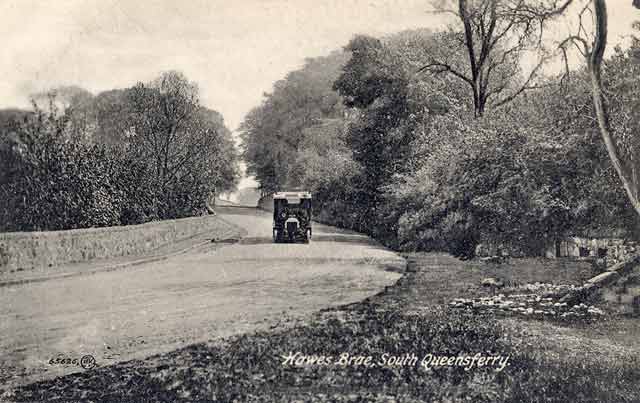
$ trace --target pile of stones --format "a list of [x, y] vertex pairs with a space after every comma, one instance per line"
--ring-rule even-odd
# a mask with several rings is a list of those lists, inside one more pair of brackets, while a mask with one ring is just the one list
[[490, 297], [472, 298], [457, 298], [450, 302], [448, 306], [454, 308], [488, 312], [489, 313], [518, 315], [538, 317], [580, 318], [597, 317], [604, 315], [604, 311], [594, 306], [584, 304], [584, 303], [573, 305], [558, 301], [556, 298], [543, 296], [534, 293], [532, 294], [513, 294], [506, 296], [502, 294]]
[[521, 290], [530, 292], [538, 294], [556, 294], [565, 293], [574, 290], [578, 287], [574, 285], [559, 284], [559, 285], [548, 283], [543, 283], [537, 282], [535, 283], [526, 284], [520, 287]]

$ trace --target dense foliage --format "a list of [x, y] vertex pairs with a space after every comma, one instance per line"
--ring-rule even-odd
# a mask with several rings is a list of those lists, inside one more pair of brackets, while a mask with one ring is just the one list
[[41, 97], [34, 97], [34, 110], [30, 112], [8, 111], [4, 113], [0, 142], [0, 230], [54, 230], [140, 223], [158, 219], [178, 218], [206, 213], [208, 202], [213, 195], [234, 188], [238, 176], [237, 155], [230, 133], [219, 114], [199, 105], [197, 87], [178, 72], [168, 72], [150, 84], [140, 83], [133, 88], [107, 92], [95, 96], [75, 87], [66, 87], [45, 98], [44, 106]]
[[[288, 75], [246, 119], [243, 136], [246, 156], [265, 192], [300, 186], [314, 192], [318, 216], [324, 221], [366, 232], [394, 247], [413, 250], [445, 249], [460, 257], [472, 257], [479, 243], [490, 244], [518, 254], [535, 255], [567, 235], [636, 235], [638, 222], [611, 165], [598, 132], [585, 70], [561, 77], [549, 77], [499, 108], [487, 109], [479, 117], [465, 82], [450, 74], [422, 71], [421, 67], [446, 53], [449, 65], [465, 66], [465, 51], [448, 38], [452, 33], [432, 33], [427, 30], [403, 32], [379, 39], [362, 35], [354, 37], [341, 53], [333, 54], [327, 69], [327, 58], [309, 60], [304, 68]], [[606, 65], [604, 78], [608, 90], [617, 95], [611, 99], [611, 123], [619, 142], [624, 143], [629, 155], [638, 153], [634, 133], [638, 131], [638, 41], [627, 51], [618, 49]], [[509, 80], [501, 74], [499, 84], [518, 88], [526, 78], [511, 74]], [[342, 100], [343, 107], [335, 106], [329, 113], [318, 107], [318, 99]], [[311, 90], [306, 98], [299, 95], [299, 77], [304, 77]], [[317, 119], [299, 119], [299, 110]], [[296, 105], [293, 115], [285, 105]]]
[[240, 128], [244, 146], [243, 156], [247, 164], [247, 172], [255, 176], [265, 192], [273, 192], [284, 186], [288, 182], [292, 165], [296, 158], [298, 149], [304, 138], [304, 130], [327, 119], [343, 117], [344, 109], [341, 98], [330, 88], [347, 56], [342, 53], [334, 53], [326, 57], [309, 59], [302, 69], [289, 73], [285, 79], [275, 83], [273, 94], [266, 94], [263, 104], [249, 112]]

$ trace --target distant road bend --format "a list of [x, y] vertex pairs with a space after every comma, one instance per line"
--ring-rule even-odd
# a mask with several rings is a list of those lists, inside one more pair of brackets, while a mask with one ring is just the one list
[[355, 302], [374, 294], [397, 280], [401, 274], [384, 269], [389, 266], [402, 266], [403, 262], [398, 256], [362, 235], [319, 224], [314, 224], [314, 237], [310, 244], [272, 244], [271, 214], [252, 208], [220, 207], [216, 210], [221, 217], [248, 230], [248, 235], [236, 244], [221, 246], [212, 244], [166, 260], [124, 269], [0, 288], [0, 384], [20, 384], [82, 370], [78, 367], [51, 366], [48, 360], [60, 356], [76, 358], [91, 354], [101, 366], [170, 350], [193, 343], [250, 331], [276, 322], [286, 312], [294, 316], [303, 315], [328, 307]]

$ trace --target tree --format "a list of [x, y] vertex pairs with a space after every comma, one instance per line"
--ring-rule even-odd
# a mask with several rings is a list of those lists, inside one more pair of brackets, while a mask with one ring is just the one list
[[334, 88], [344, 97], [346, 107], [353, 108], [352, 118], [347, 129], [346, 142], [352, 151], [354, 160], [362, 166], [363, 203], [363, 219], [368, 220], [367, 232], [371, 234], [378, 228], [381, 200], [379, 188], [388, 181], [402, 159], [401, 144], [408, 145], [408, 131], [398, 130], [410, 112], [407, 103], [408, 76], [406, 72], [392, 56], [389, 48], [379, 39], [359, 34], [351, 40], [344, 49], [352, 55], [344, 67], [340, 76], [334, 83]]
[[363, 216], [360, 210], [365, 206], [360, 200], [362, 193], [358, 186], [358, 181], [361, 177], [360, 166], [353, 160], [351, 149], [347, 146], [345, 136], [345, 120], [337, 119], [327, 119], [307, 129], [292, 167], [292, 180], [303, 188], [313, 193], [315, 217], [321, 222], [326, 222], [346, 228], [362, 231], [366, 230], [359, 219]]
[[[434, 2], [437, 12], [452, 15], [459, 21], [461, 28], [452, 28], [444, 35], [454, 46], [442, 53], [433, 55], [431, 60], [419, 70], [428, 70], [436, 74], [447, 73], [466, 83], [472, 94], [475, 116], [481, 116], [488, 107], [494, 108], [507, 104], [524, 92], [539, 87], [540, 69], [549, 57], [541, 46], [544, 27], [548, 20], [560, 14], [571, 4], [573, 0], [563, 0], [562, 4], [557, 0], [539, 1], [535, 3], [525, 0], [442, 0]], [[516, 78], [521, 75], [520, 62], [523, 56], [537, 51], [540, 55], [537, 62], [521, 81]], [[448, 56], [457, 53], [461, 49], [466, 52], [467, 62], [462, 66]]]
[[56, 87], [46, 91], [35, 93], [30, 96], [30, 99], [37, 104], [39, 108], [44, 109], [48, 108], [50, 104], [50, 100], [54, 99], [56, 103], [56, 107], [62, 112], [66, 112], [70, 108], [76, 108], [88, 102], [93, 98], [93, 94], [87, 90], [78, 86], [71, 85], [69, 86], [64, 86]]
[[249, 112], [242, 123], [240, 129], [243, 146], [243, 157], [247, 164], [248, 173], [254, 175], [264, 193], [274, 192], [289, 186], [297, 186], [292, 176], [291, 168], [296, 158], [300, 145], [305, 141], [306, 129], [328, 119], [342, 119], [344, 115], [344, 107], [340, 95], [331, 88], [347, 58], [343, 52], [334, 52], [327, 56], [307, 60], [301, 69], [288, 73], [284, 79], [276, 82], [272, 93], [265, 94], [263, 103]]
[[[237, 162], [233, 156], [230, 135], [220, 115], [202, 107], [199, 102], [199, 93], [196, 84], [188, 81], [182, 73], [173, 71], [165, 73], [149, 84], [139, 83], [128, 92], [130, 109], [129, 124], [131, 128], [126, 141], [137, 158], [149, 162], [156, 192], [155, 201], [156, 215], [161, 218], [172, 218], [190, 215], [195, 211], [204, 211], [210, 194], [227, 190], [234, 185], [237, 177]], [[228, 169], [221, 177], [222, 167]]]
[[108, 91], [94, 96], [76, 87], [68, 87], [49, 92], [49, 102], [43, 109], [34, 100], [34, 111], [0, 111], [0, 230], [53, 230], [124, 224], [135, 224], [157, 219], [186, 217], [206, 213], [208, 201], [218, 193], [233, 189], [239, 177], [237, 149], [221, 115], [199, 105], [197, 86], [180, 73], [169, 71], [153, 82], [121, 90]]
[[[629, 139], [616, 138], [611, 126], [609, 106], [605, 94], [605, 90], [602, 77], [602, 69], [607, 42], [608, 26], [606, 0], [590, 0], [584, 7], [579, 15], [579, 26], [577, 34], [570, 36], [559, 44], [566, 58], [567, 48], [570, 44], [575, 45], [585, 58], [591, 84], [592, 97], [599, 129], [611, 161], [623, 185], [629, 199], [636, 212], [640, 215], [640, 184], [638, 168]], [[587, 11], [592, 12], [594, 17], [593, 37], [591, 42], [580, 35], [585, 33], [582, 18]], [[640, 8], [638, 1], [634, 0], [633, 5]]]
[[464, 95], [457, 80], [447, 76], [441, 77], [417, 75], [416, 70], [426, 62], [431, 55], [448, 47], [447, 43], [429, 30], [409, 30], [380, 39], [362, 35], [355, 36], [344, 49], [352, 55], [333, 86], [343, 97], [351, 115], [347, 129], [346, 142], [352, 151], [354, 160], [361, 166], [359, 182], [360, 202], [363, 206], [362, 222], [367, 222], [366, 232], [394, 246], [396, 234], [397, 211], [387, 211], [383, 188], [393, 182], [394, 175], [411, 172], [414, 168], [411, 153], [415, 140], [422, 130], [425, 122], [458, 106], [463, 110], [468, 106], [460, 98]]
[[85, 142], [83, 136], [77, 136], [71, 129], [69, 113], [58, 113], [55, 99], [52, 97], [46, 112], [34, 104], [34, 110], [13, 128], [7, 139], [0, 144], [0, 161], [7, 163], [0, 178], [0, 230], [56, 230], [97, 226], [115, 225], [119, 223], [119, 206], [120, 196], [114, 185], [115, 174], [113, 160], [104, 147]]

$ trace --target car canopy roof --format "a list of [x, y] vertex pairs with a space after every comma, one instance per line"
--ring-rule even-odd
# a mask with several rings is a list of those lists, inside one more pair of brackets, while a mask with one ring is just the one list
[[311, 194], [310, 192], [302, 191], [296, 191], [294, 192], [280, 192], [274, 193], [274, 199], [296, 199], [294, 198], [303, 199], [311, 199]]

